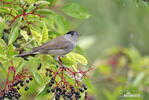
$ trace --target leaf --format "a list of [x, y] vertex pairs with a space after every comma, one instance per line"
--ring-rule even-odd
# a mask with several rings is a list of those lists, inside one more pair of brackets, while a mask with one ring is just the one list
[[62, 58], [61, 59], [64, 65], [71, 65], [76, 64], [76, 59], [75, 61], [74, 55], [73, 57], [70, 53], [66, 55]]
[[0, 25], [0, 39], [3, 35], [5, 24], [5, 17], [4, 19], [3, 17], [2, 22]]
[[31, 29], [31, 32], [33, 36], [36, 40], [38, 43], [39, 44], [41, 44], [42, 37], [38, 32]]
[[36, 73], [38, 72], [32, 71], [33, 74], [36, 81], [39, 85], [43, 84], [43, 80], [41, 76], [39, 75], [41, 74]]
[[45, 6], [50, 4], [50, 2], [46, 1], [39, 1], [35, 3], [40, 6], [37, 7], [42, 8]]
[[145, 77], [145, 73], [144, 72], [140, 72], [137, 76], [133, 82], [133, 86], [135, 87], [139, 85], [139, 83], [141, 83], [143, 78]]
[[77, 62], [78, 62], [83, 65], [87, 65], [88, 63], [87, 59], [83, 56], [77, 53], [71, 52], [72, 56], [73, 55]]
[[52, 10], [48, 9], [37, 9], [35, 13], [40, 14], [55, 14]]
[[12, 43], [10, 44], [9, 45], [7, 52], [7, 57], [9, 58], [16, 54], [14, 51], [14, 47]]
[[65, 13], [70, 16], [76, 18], [81, 19], [85, 19], [90, 17], [90, 15], [86, 9], [80, 5], [76, 3], [71, 3], [69, 4], [68, 4], [61, 9], [65, 12], [63, 13]]
[[10, 33], [9, 38], [9, 44], [13, 43], [17, 38], [19, 33], [19, 26], [13, 26]]
[[9, 14], [9, 9], [5, 7], [0, 7], [0, 13], [5, 13]]
[[59, 15], [55, 15], [55, 22], [57, 29], [57, 30], [59, 33], [63, 33], [63, 34], [69, 31], [69, 23], [64, 17]]
[[3, 55], [2, 56], [0, 52], [0, 62], [5, 62], [3, 61], [7, 60], [7, 57]]
[[40, 90], [36, 96], [38, 98], [40, 98], [50, 93], [47, 92], [48, 86], [49, 88], [49, 83], [47, 83], [47, 84], [43, 86], [41, 90]]
[[42, 35], [42, 41], [43, 43], [47, 41], [48, 39], [48, 30], [46, 24], [44, 22], [43, 26]]
[[84, 76], [83, 83], [84, 81], [86, 85], [91, 93], [96, 95], [96, 92], [94, 87], [91, 81], [87, 79], [89, 78], [85, 77]]
[[25, 64], [24, 62], [21, 62], [17, 68], [16, 71], [16, 73], [20, 72], [23, 68]]
[[21, 29], [20, 33], [27, 42], [29, 39], [29, 37], [26, 31], [22, 30]]
[[43, 66], [47, 66], [48, 64], [48, 59], [47, 55], [40, 55], [41, 63]]
[[6, 49], [7, 47], [4, 41], [5, 40], [0, 39], [0, 53], [1, 55], [5, 55]]

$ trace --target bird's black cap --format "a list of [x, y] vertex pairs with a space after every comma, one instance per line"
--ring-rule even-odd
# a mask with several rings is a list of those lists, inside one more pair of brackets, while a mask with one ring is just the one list
[[77, 34], [79, 37], [80, 34], [78, 32], [74, 31], [70, 31], [65, 34], [71, 34], [72, 35]]

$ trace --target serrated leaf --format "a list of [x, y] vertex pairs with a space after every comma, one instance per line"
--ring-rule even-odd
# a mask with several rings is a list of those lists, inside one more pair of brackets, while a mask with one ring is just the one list
[[73, 17], [80, 19], [85, 19], [90, 17], [90, 15], [86, 9], [80, 5], [76, 3], [71, 3], [69, 4], [68, 4], [61, 9], [65, 12], [63, 13], [65, 13], [70, 16]]
[[13, 43], [17, 38], [19, 33], [19, 26], [17, 25], [18, 26], [13, 26], [10, 33], [9, 38], [9, 44]]
[[39, 85], [43, 84], [43, 80], [39, 73], [32, 71], [33, 74], [36, 81]]
[[5, 7], [0, 7], [0, 13], [7, 13], [8, 14], [9, 13], [9, 9]]
[[0, 24], [0, 39], [3, 35], [5, 24], [5, 18], [3, 18], [1, 23]]
[[83, 56], [77, 53], [71, 52], [72, 56], [73, 55], [77, 62], [78, 62], [83, 65], [87, 65], [88, 63], [87, 59]]
[[31, 29], [31, 32], [33, 36], [36, 40], [38, 43], [39, 44], [41, 44], [42, 37], [38, 32]]
[[41, 90], [40, 90], [36, 96], [38, 98], [40, 98], [48, 94], [47, 90], [49, 86], [48, 82], [47, 84], [43, 86]]
[[10, 44], [9, 45], [7, 52], [7, 57], [9, 58], [16, 54], [14, 51], [14, 47], [12, 43]]
[[59, 15], [55, 15], [55, 22], [57, 29], [57, 30], [59, 33], [63, 33], [63, 34], [69, 31], [69, 23], [64, 17]]
[[43, 26], [42, 35], [42, 41], [43, 43], [47, 41], [48, 39], [48, 30], [46, 24], [44, 22]]
[[29, 39], [29, 37], [26, 31], [22, 30], [21, 29], [20, 33], [27, 42]]

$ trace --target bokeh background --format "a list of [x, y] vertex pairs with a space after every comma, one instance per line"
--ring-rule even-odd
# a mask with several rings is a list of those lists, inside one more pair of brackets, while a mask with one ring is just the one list
[[[67, 2], [73, 1], [79, 3], [84, 6], [85, 6], [92, 16], [88, 19], [81, 22], [81, 21], [72, 20], [72, 29], [76, 29], [81, 33], [81, 37], [79, 43], [79, 44], [87, 53], [89, 61], [89, 66], [93, 66], [98, 69], [92, 74], [90, 78], [95, 87], [96, 92], [91, 95], [93, 99], [100, 100], [148, 100], [149, 98], [148, 93], [149, 95], [149, 80], [148, 76], [149, 72], [149, 61], [148, 57], [149, 49], [148, 42], [149, 44], [149, 11], [147, 2], [141, 2], [144, 0], [67, 0]], [[129, 94], [132, 94], [132, 97], [129, 97]], [[126, 97], [122, 97], [126, 94]], [[137, 94], [137, 96], [134, 95]]]

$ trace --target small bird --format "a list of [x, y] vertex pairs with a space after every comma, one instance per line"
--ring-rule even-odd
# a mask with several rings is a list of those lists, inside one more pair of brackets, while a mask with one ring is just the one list
[[70, 31], [68, 32], [64, 35], [57, 37], [54, 39], [46, 43], [45, 43], [42, 45], [38, 47], [33, 48], [31, 51], [27, 52], [25, 52], [16, 56], [17, 57], [22, 57], [33, 56], [37, 54], [50, 54], [56, 57], [58, 56], [62, 56], [65, 55], [70, 52], [76, 47], [76, 42], [77, 44], [78, 37], [80, 34], [78, 32], [74, 31]]

